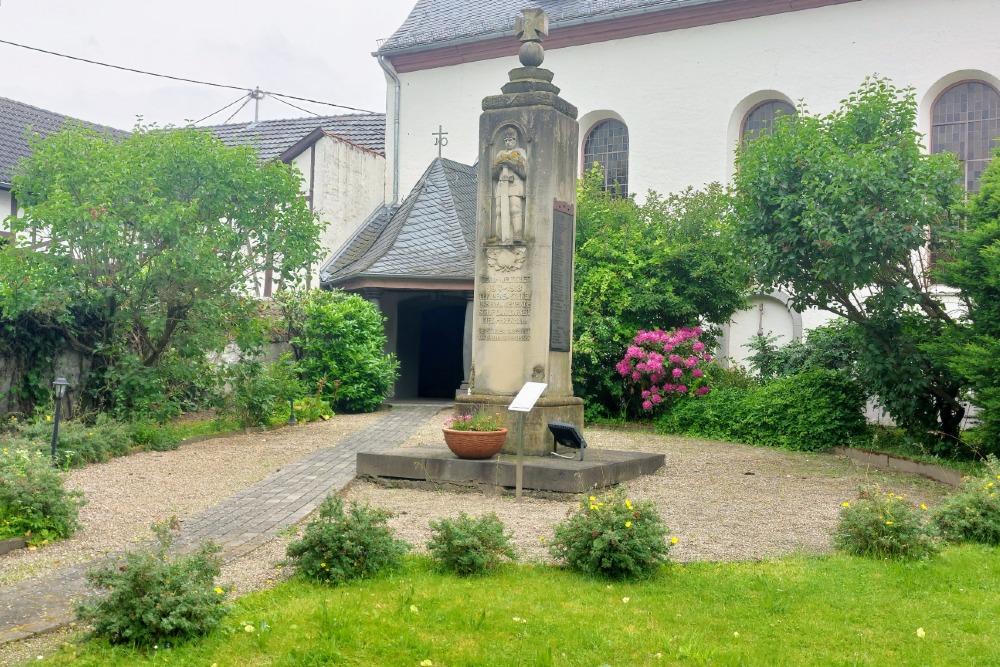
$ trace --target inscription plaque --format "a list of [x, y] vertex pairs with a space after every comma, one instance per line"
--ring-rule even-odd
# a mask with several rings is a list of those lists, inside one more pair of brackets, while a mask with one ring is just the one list
[[530, 276], [512, 276], [508, 275], [492, 276], [481, 276], [479, 290], [476, 296], [477, 315], [479, 319], [479, 326], [476, 333], [479, 341], [527, 341], [531, 339], [531, 325], [532, 282]]
[[574, 233], [574, 209], [572, 204], [555, 200], [553, 210], [553, 228], [551, 274], [550, 340], [549, 345], [551, 351], [569, 352], [571, 348], [572, 320]]

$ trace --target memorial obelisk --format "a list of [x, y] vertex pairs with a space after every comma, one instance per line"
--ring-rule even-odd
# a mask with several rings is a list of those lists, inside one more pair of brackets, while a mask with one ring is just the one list
[[[578, 172], [578, 109], [558, 96], [559, 88], [552, 84], [553, 72], [540, 67], [545, 57], [541, 41], [548, 32], [548, 16], [540, 9], [525, 9], [516, 21], [516, 34], [522, 43], [519, 54], [521, 66], [512, 70], [501, 94], [483, 99], [480, 125], [475, 289], [472, 340], [473, 367], [469, 393], [456, 398], [456, 412], [467, 413], [474, 411], [503, 412], [526, 381], [547, 383], [547, 388], [524, 423], [524, 454], [545, 455], [553, 449], [546, 423], [554, 421], [583, 425], [583, 400], [572, 395], [571, 358], [576, 185]], [[509, 436], [504, 451], [513, 453], [517, 443]], [[506, 415], [513, 435], [514, 416]]]

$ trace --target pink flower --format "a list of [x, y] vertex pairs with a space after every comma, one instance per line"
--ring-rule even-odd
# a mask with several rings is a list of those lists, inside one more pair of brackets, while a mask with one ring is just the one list
[[674, 368], [672, 371], [672, 375], [675, 379], [679, 379], [682, 375], [684, 371], [680, 368]]
[[647, 400], [642, 403], [642, 405], [643, 409], [648, 411], [652, 409], [653, 405], [651, 401]]
[[704, 372], [700, 369], [696, 368], [691, 371], [693, 377], [696, 378], [701, 378], [704, 374]]
[[705, 346], [703, 342], [697, 342], [692, 345], [692, 349], [696, 352], [703, 350]]
[[633, 371], [632, 374], [632, 378], [634, 381], [638, 381], [641, 379], [641, 375], [639, 371]]
[[689, 368], [693, 367], [698, 363], [698, 359], [696, 357], [692, 356], [693, 357], [688, 357], [685, 361], [685, 366]]
[[701, 396], [707, 394], [711, 391], [710, 387], [706, 386], [701, 386], [694, 391], [697, 396]]
[[685, 393], [688, 391], [688, 387], [685, 385], [678, 385], [675, 390], [679, 393]]
[[648, 399], [650, 396], [650, 391], [644, 389], [641, 393], [641, 397], [644, 399]]
[[649, 390], [651, 394], [657, 394], [660, 392], [660, 388], [658, 386], [654, 385], [652, 387], [651, 385], [650, 390]]
[[659, 403], [662, 399], [661, 395], [655, 394], [650, 399], [653, 404], [655, 404]]

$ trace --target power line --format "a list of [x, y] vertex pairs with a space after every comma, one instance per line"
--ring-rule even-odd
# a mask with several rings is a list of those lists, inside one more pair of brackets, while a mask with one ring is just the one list
[[271, 97], [275, 100], [298, 110], [311, 114], [315, 116], [320, 116], [320, 115], [310, 110], [300, 107], [289, 102], [283, 99], [278, 95], [272, 94]]
[[[244, 91], [250, 91], [250, 88], [191, 79], [141, 70], [69, 55], [0, 39], [0, 43], [36, 52], [118, 70], [183, 82], [220, 88]], [[274, 96], [280, 96], [290, 99], [350, 110], [362, 113], [377, 113], [372, 111], [339, 104], [282, 94], [271, 91], [261, 91], [262, 93]]]
[[[224, 111], [230, 107], [238, 103], [242, 100], [246, 99], [247, 95], [243, 95], [232, 102], [198, 120], [194, 122], [195, 126], [203, 122], [209, 118]], [[241, 105], [240, 109], [244, 108]]]
[[249, 103], [253, 96], [246, 96], [242, 105], [235, 111], [230, 116], [223, 124], [228, 124], [232, 119], [234, 117]]

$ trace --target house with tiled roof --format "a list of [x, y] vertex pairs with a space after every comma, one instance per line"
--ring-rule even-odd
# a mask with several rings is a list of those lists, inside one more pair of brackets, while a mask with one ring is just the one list
[[[255, 148], [261, 160], [280, 160], [297, 168], [302, 178], [302, 191], [311, 209], [327, 224], [320, 241], [328, 258], [348, 240], [371, 213], [383, 204], [385, 165], [384, 148], [385, 114], [347, 114], [334, 116], [293, 118], [211, 126], [205, 128], [229, 145], [248, 145]], [[257, 288], [262, 297], [271, 294], [270, 281], [265, 276]], [[309, 268], [307, 283], [316, 287], [317, 271], [322, 264]]]
[[[993, 27], [1000, 22], [1000, 3], [992, 0], [565, 0], [418, 0], [402, 25], [375, 52], [387, 77], [386, 200], [391, 202], [421, 179], [427, 164], [438, 155], [432, 136], [441, 127], [448, 135], [445, 157], [471, 163], [479, 153], [479, 117], [483, 98], [498, 94], [509, 70], [517, 67], [518, 42], [513, 37], [514, 18], [525, 6], [545, 9], [549, 18], [544, 67], [554, 73], [560, 96], [580, 109], [579, 170], [598, 161], [604, 168], [609, 188], [614, 182], [642, 198], [650, 188], [662, 194], [732, 179], [736, 146], [745, 138], [766, 130], [778, 113], [793, 113], [801, 100], [811, 113], [828, 113], [873, 73], [913, 88], [918, 108], [917, 126], [929, 152], [954, 151], [965, 166], [965, 186], [974, 191], [1000, 132], [1000, 44]], [[815, 310], [794, 312], [785, 293], [757, 294], [751, 309], [736, 315], [725, 331], [721, 354], [737, 362], [747, 358], [746, 342], [759, 332], [773, 333], [781, 342], [801, 337], [804, 331], [828, 320], [830, 314]]]
[[22, 159], [30, 155], [29, 137], [36, 135], [44, 137], [59, 131], [69, 123], [77, 122], [100, 132], [104, 132], [117, 136], [126, 136], [127, 132], [101, 125], [94, 124], [6, 98], [0, 97], [0, 236], [9, 236], [1, 220], [9, 215], [15, 215], [18, 209], [16, 200], [12, 195], [12, 179], [17, 163]]

